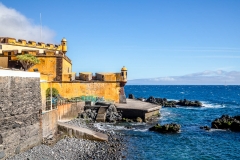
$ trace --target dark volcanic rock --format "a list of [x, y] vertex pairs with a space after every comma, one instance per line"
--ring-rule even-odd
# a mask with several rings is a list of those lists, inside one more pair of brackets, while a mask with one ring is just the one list
[[[121, 121], [122, 119], [122, 115], [119, 111], [118, 113], [116, 106], [113, 104], [109, 104], [107, 109], [106, 112], [106, 122], [112, 122]], [[95, 121], [98, 113], [98, 109], [100, 108], [95, 107], [97, 108], [93, 108], [91, 109], [87, 108], [83, 111], [85, 112], [79, 113], [78, 118], [82, 118], [86, 120], [89, 120], [93, 122]]]
[[166, 107], [176, 107], [176, 103], [178, 102], [175, 101], [167, 101], [163, 103], [163, 106]]
[[106, 121], [108, 122], [112, 122], [121, 121], [122, 119], [122, 114], [121, 113], [117, 111], [117, 109], [115, 105], [111, 104], [108, 108], [106, 114]]
[[172, 123], [170, 124], [166, 124], [161, 126], [160, 124], [156, 124], [156, 125], [148, 129], [151, 131], [154, 131], [162, 133], [175, 133], [179, 132], [179, 131], [181, 127], [179, 124], [176, 124]]
[[198, 107], [202, 107], [202, 103], [198, 101], [190, 101], [185, 99], [183, 100], [178, 100], [180, 101], [176, 103], [176, 105], [185, 106], [191, 106]]
[[176, 107], [176, 103], [178, 102], [175, 101], [167, 101], [167, 99], [165, 98], [155, 98], [152, 96], [151, 96], [145, 101], [147, 102], [163, 106], [168, 107]]
[[201, 126], [200, 129], [203, 129], [209, 131], [211, 128], [207, 126]]
[[129, 94], [128, 98], [131, 99], [135, 99], [134, 95], [133, 94]]
[[92, 120], [94, 121], [96, 118], [97, 114], [97, 110], [93, 109], [86, 109], [84, 112], [80, 113], [79, 113], [78, 117], [80, 118]]
[[211, 128], [220, 129], [229, 129], [233, 131], [238, 131], [239, 133], [240, 129], [240, 116], [231, 117], [228, 115], [222, 115], [221, 117], [214, 120], [211, 125]]
[[156, 103], [156, 99], [152, 96], [151, 96], [146, 100], [147, 101], [145, 102]]

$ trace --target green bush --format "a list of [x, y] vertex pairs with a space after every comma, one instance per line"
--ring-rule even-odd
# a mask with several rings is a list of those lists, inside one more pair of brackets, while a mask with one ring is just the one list
[[[56, 88], [52, 88], [52, 97], [57, 97], [59, 94], [58, 90]], [[48, 88], [46, 91], [46, 97], [50, 97], [51, 95], [51, 88]]]

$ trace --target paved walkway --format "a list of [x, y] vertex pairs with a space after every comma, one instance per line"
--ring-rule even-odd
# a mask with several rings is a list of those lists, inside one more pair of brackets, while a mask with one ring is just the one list
[[115, 104], [117, 107], [117, 109], [128, 109], [141, 110], [146, 112], [150, 112], [161, 109], [162, 106], [161, 106], [154, 104], [146, 102], [145, 102], [138, 100], [131, 99], [127, 99], [127, 103], [125, 104]]

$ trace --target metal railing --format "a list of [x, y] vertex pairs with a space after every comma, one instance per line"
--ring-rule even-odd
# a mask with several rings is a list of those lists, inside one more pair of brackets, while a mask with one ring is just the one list
[[[101, 102], [108, 102], [113, 103], [114, 101], [112, 100], [104, 99], [104, 97], [90, 96], [85, 96], [75, 97], [70, 99], [64, 98], [60, 96], [56, 96], [58, 97], [52, 97], [52, 99], [51, 101], [51, 97], [47, 97], [46, 102], [46, 108], [45, 110], [47, 111], [55, 109], [57, 109], [58, 106], [61, 105], [72, 103], [82, 102], [89, 101], [94, 102], [92, 103]], [[52, 103], [50, 102], [52, 101]]]

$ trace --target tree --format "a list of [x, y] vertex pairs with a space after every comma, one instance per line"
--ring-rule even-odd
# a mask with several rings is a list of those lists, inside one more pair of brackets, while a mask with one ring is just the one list
[[17, 58], [19, 60], [23, 66], [25, 71], [32, 67], [33, 66], [40, 63], [39, 59], [34, 56], [30, 54], [26, 54], [22, 55], [18, 55]]

